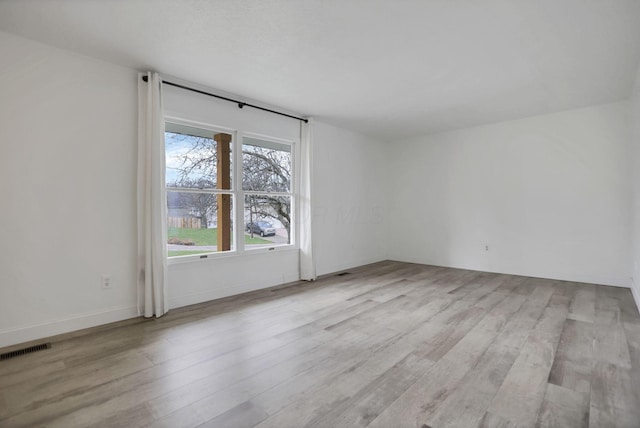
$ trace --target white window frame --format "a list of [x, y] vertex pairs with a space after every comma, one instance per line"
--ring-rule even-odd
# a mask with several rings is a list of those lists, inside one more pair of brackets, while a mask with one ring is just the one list
[[[242, 201], [242, 211], [238, 210], [242, 220], [240, 224], [244, 224], [244, 203], [246, 194], [255, 195], [261, 195], [284, 196], [290, 197], [290, 211], [289, 244], [279, 244], [272, 247], [250, 248], [245, 250], [252, 252], [263, 251], [272, 251], [278, 248], [297, 248], [297, 235], [296, 228], [297, 200], [296, 196], [297, 186], [297, 166], [296, 157], [297, 147], [296, 142], [278, 138], [250, 132], [238, 132], [238, 152], [241, 156], [244, 137], [249, 138], [286, 145], [290, 147], [291, 166], [290, 179], [290, 188], [289, 192], [270, 192], [249, 190], [245, 191], [242, 187], [242, 180], [243, 176], [242, 165], [242, 158], [238, 156], [240, 165], [237, 170], [238, 176], [234, 177], [238, 180], [239, 186], [238, 196]], [[244, 227], [240, 232], [242, 239], [238, 241], [245, 252], [244, 243]]]
[[[168, 264], [175, 264], [187, 262], [203, 262], [220, 258], [241, 256], [247, 254], [256, 254], [270, 252], [298, 250], [297, 229], [297, 191], [298, 187], [297, 158], [297, 152], [298, 142], [253, 132], [189, 120], [173, 116], [165, 116], [165, 123], [194, 127], [215, 133], [224, 133], [232, 135], [231, 150], [231, 161], [233, 173], [231, 189], [200, 189], [166, 188], [166, 179], [162, 189], [166, 193], [170, 192], [186, 192], [220, 194], [230, 194], [232, 199], [232, 211], [234, 244], [230, 251], [204, 253], [198, 254], [169, 257], [167, 251], [167, 258]], [[252, 138], [291, 146], [291, 180], [289, 192], [276, 192], [244, 191], [242, 187], [243, 172], [242, 167], [242, 148], [244, 137]], [[244, 241], [244, 218], [245, 194], [264, 194], [290, 197], [291, 205], [291, 216], [289, 244], [276, 244], [272, 246], [256, 248], [246, 248]]]

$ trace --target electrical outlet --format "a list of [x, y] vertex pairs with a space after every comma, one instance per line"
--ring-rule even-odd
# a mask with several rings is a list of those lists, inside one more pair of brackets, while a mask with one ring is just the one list
[[102, 277], [102, 288], [105, 289], [111, 289], [112, 287], [112, 279], [111, 275], [105, 274], [103, 274]]
[[489, 246], [487, 245], [485, 245], [485, 251], [489, 252], [487, 251], [489, 251]]

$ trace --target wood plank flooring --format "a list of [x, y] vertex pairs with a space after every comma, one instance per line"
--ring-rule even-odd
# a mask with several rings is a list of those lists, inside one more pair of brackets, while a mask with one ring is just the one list
[[117, 323], [81, 333], [54, 338], [52, 349], [0, 362], [0, 427], [352, 427], [640, 427], [640, 316], [628, 289], [487, 273], [395, 262], [383, 262], [351, 270], [349, 274], [255, 292], [172, 311], [160, 319]]

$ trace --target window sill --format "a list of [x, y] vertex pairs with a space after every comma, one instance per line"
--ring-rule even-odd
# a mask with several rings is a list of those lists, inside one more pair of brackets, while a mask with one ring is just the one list
[[290, 245], [282, 245], [270, 247], [247, 249], [241, 252], [237, 251], [230, 251], [219, 253], [212, 253], [181, 256], [167, 258], [167, 262], [168, 266], [179, 264], [210, 261], [220, 259], [242, 257], [250, 256], [268, 253], [278, 253], [297, 252], [300, 248], [297, 246], [292, 244]]

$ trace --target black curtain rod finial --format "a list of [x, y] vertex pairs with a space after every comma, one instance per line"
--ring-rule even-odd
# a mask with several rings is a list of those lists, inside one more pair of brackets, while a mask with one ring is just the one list
[[[218, 95], [192, 88], [179, 84], [163, 80], [162, 83], [165, 84], [190, 91], [209, 96], [227, 101], [236, 103], [241, 110], [245, 106], [287, 117], [301, 121], [308, 124], [308, 119], [291, 115], [255, 105], [247, 103], [241, 101]], [[142, 81], [148, 82], [148, 76], [144, 75], [142, 77]]]

